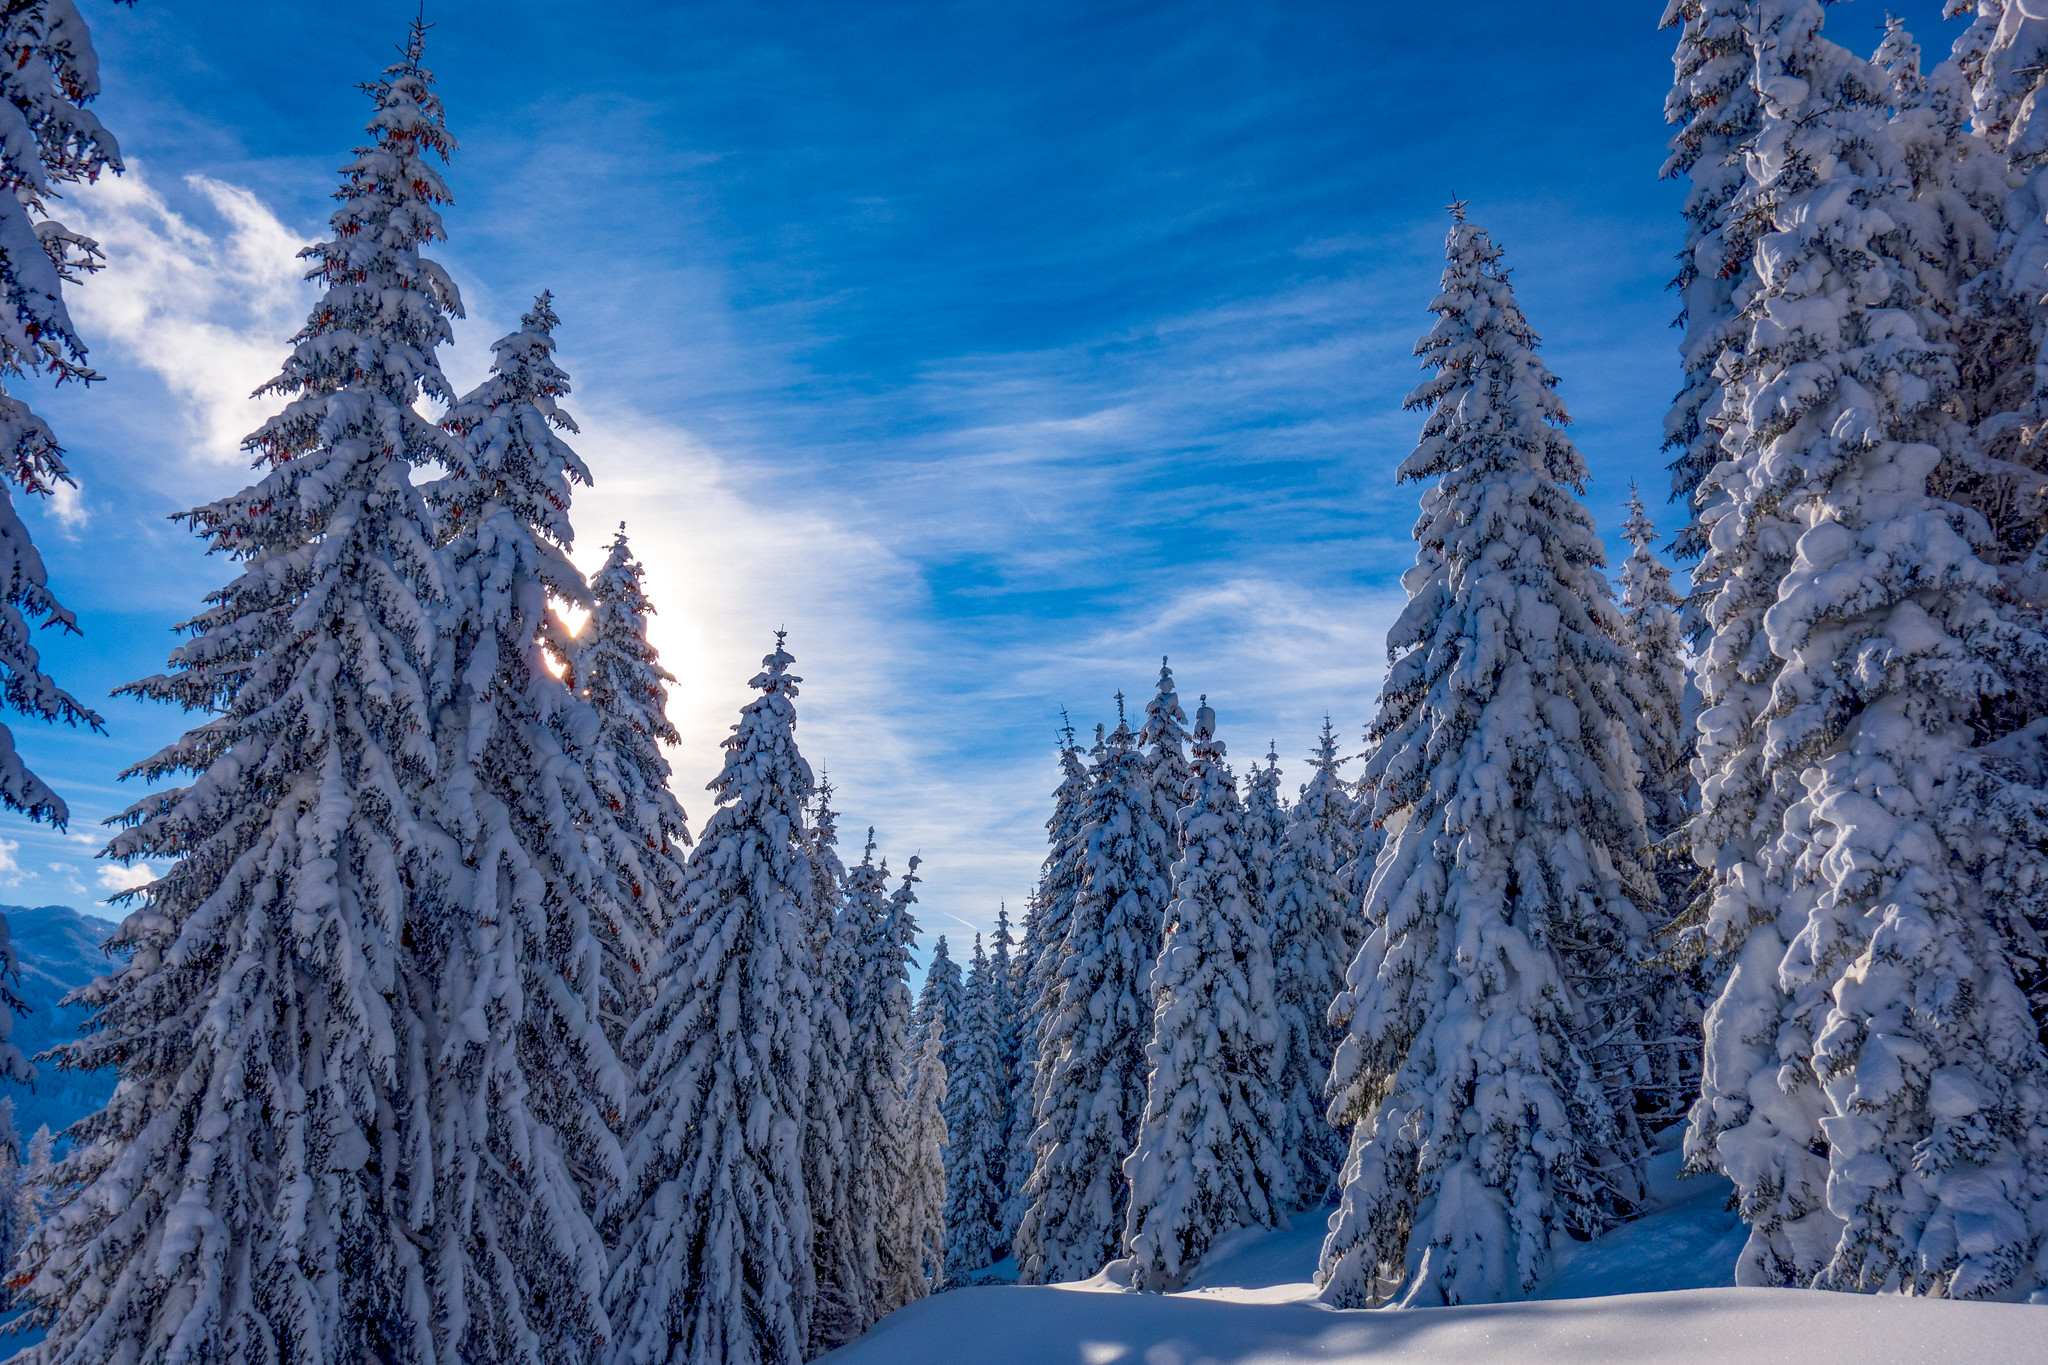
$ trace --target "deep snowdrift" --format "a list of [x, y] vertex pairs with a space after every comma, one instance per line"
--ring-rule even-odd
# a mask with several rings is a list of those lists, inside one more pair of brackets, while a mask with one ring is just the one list
[[1343, 1365], [1347, 1362], [1543, 1362], [1727, 1365], [1782, 1361], [1794, 1365], [1885, 1365], [1889, 1362], [1994, 1362], [2048, 1360], [2048, 1308], [1728, 1287], [1743, 1231], [1726, 1207], [1729, 1185], [1718, 1178], [1679, 1181], [1674, 1151], [1653, 1166], [1657, 1211], [1573, 1252], [1532, 1302], [1451, 1309], [1339, 1311], [1316, 1305], [1309, 1280], [1323, 1236], [1321, 1214], [1305, 1215], [1289, 1231], [1237, 1238], [1221, 1247], [1187, 1293], [1159, 1296], [1125, 1292], [1104, 1278], [1044, 1289], [993, 1285], [950, 1291], [892, 1314], [861, 1340], [825, 1358], [837, 1365]]

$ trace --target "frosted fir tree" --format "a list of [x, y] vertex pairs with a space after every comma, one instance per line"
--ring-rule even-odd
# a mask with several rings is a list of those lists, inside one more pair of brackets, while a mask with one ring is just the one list
[[1745, 150], [1758, 126], [1758, 101], [1752, 84], [1754, 31], [1758, 0], [1668, 0], [1661, 26], [1678, 29], [1673, 86], [1665, 101], [1666, 122], [1676, 127], [1661, 174], [1691, 181], [1684, 207], [1686, 239], [1672, 285], [1680, 294], [1682, 387], [1665, 419], [1665, 448], [1672, 456], [1672, 499], [1683, 504], [1688, 521], [1674, 542], [1681, 559], [1693, 560], [1707, 550], [1705, 530], [1690, 521], [1700, 483], [1723, 457], [1720, 419], [1725, 403], [1726, 363], [1737, 363], [1748, 333], [1742, 314], [1755, 278], [1750, 265], [1758, 225], [1745, 208]]
[[15, 1267], [50, 1359], [427, 1359], [461, 1350], [466, 1248], [446, 1202], [456, 1168], [443, 1058], [462, 1049], [469, 1022], [437, 1013], [471, 931], [454, 837], [435, 811], [434, 642], [448, 577], [413, 469], [461, 462], [460, 446], [413, 408], [420, 397], [454, 401], [435, 359], [460, 300], [445, 271], [420, 253], [440, 232], [445, 186], [430, 161], [452, 148], [415, 28], [402, 60], [365, 88], [375, 104], [368, 141], [343, 170], [331, 238], [305, 250], [323, 293], [269, 392], [291, 401], [244, 443], [263, 471], [257, 484], [184, 517], [243, 570], [189, 623], [168, 671], [124, 690], [210, 714], [206, 722], [129, 771], [149, 781], [190, 773], [192, 782], [151, 794], [126, 811], [109, 856], [170, 862], [111, 940], [119, 966], [72, 996], [93, 1009], [90, 1031], [58, 1056], [65, 1068], [115, 1067], [115, 1092], [105, 1108], [77, 1124], [55, 1180], [61, 1197]]
[[1000, 1222], [1002, 1204], [1008, 1088], [1001, 1064], [999, 1031], [1001, 1000], [992, 965], [977, 934], [966, 984], [966, 1014], [955, 1051], [957, 1069], [948, 1069], [946, 1190], [947, 1264], [955, 1280], [989, 1266], [1000, 1256], [1003, 1243]]
[[874, 830], [870, 828], [860, 864], [839, 872], [839, 914], [820, 964], [820, 994], [830, 993], [843, 1026], [815, 1039], [809, 1132], [819, 1146], [805, 1153], [812, 1188], [827, 1197], [826, 1206], [813, 1208], [819, 1301], [810, 1326], [814, 1349], [835, 1347], [859, 1336], [880, 1317], [882, 1223], [890, 1184], [883, 1163], [870, 1157], [882, 1144], [900, 1095], [900, 1078], [876, 1084], [872, 1074], [878, 1047], [876, 997], [870, 995], [871, 976], [879, 989], [884, 956], [891, 953], [883, 938], [888, 914], [886, 870], [876, 864]]
[[1255, 902], [1264, 914], [1271, 909], [1272, 901], [1274, 866], [1285, 837], [1289, 816], [1279, 789], [1281, 777], [1276, 746], [1270, 741], [1265, 766], [1253, 764], [1248, 775], [1245, 793], [1246, 865]]
[[948, 1027], [942, 1004], [930, 1019], [915, 1058], [907, 1100], [908, 1166], [899, 1196], [899, 1222], [906, 1238], [906, 1266], [915, 1283], [909, 1288], [912, 1299], [937, 1291], [947, 1282], [945, 1210], [948, 1196], [945, 1173], [947, 1127], [942, 1113], [949, 1079], [940, 1052]]
[[597, 825], [601, 858], [611, 880], [618, 922], [598, 924], [608, 938], [606, 959], [612, 992], [625, 1022], [652, 998], [654, 963], [684, 879], [683, 865], [690, 841], [684, 809], [669, 788], [673, 772], [660, 746], [680, 744], [680, 736], [666, 715], [667, 687], [674, 682], [647, 637], [647, 618], [655, 613], [644, 587], [644, 567], [634, 558], [622, 522], [599, 570], [589, 581], [592, 612], [571, 650], [573, 687], [597, 714], [597, 733], [585, 750], [588, 779], [608, 817]]
[[[1972, 537], [1979, 556], [2002, 574], [2016, 599], [2039, 600], [2039, 591], [2020, 586], [2028, 559], [2048, 529], [2048, 450], [2034, 437], [2048, 414], [2035, 373], [2043, 339], [2040, 298], [2048, 286], [2048, 222], [2041, 185], [2031, 173], [2041, 159], [2040, 134], [2031, 130], [2031, 105], [1999, 111], [2012, 93], [2026, 94], [2038, 79], [2044, 24], [2000, 3], [1979, 7], [1979, 22], [1956, 41], [1955, 58], [1923, 73], [1920, 47], [1897, 16], [1887, 16], [1885, 36], [1872, 60], [1889, 86], [1886, 131], [1911, 185], [1903, 204], [1895, 196], [1888, 212], [1904, 235], [1918, 286], [1929, 291], [1934, 307], [1922, 324], [1928, 338], [1952, 346], [1957, 374], [1943, 406], [1968, 431], [1968, 440], [1943, 442], [1943, 460], [1930, 482], [1943, 496], [1983, 517], [1987, 525]], [[2037, 695], [2006, 703], [2039, 715], [2047, 698]], [[1978, 110], [1970, 72], [1979, 76], [1987, 105]], [[1989, 10], [2003, 11], [1987, 36], [1983, 23]], [[2018, 50], [2032, 54], [2017, 72], [2011, 62]], [[1986, 135], [1972, 134], [1972, 116], [1981, 117]], [[1989, 131], [2003, 117], [2003, 132]]]
[[1642, 1055], [1636, 972], [1654, 887], [1635, 855], [1645, 842], [1615, 619], [1593, 520], [1574, 496], [1587, 470], [1562, 428], [1568, 418], [1510, 286], [1499, 249], [1454, 206], [1435, 326], [1416, 348], [1433, 374], [1407, 401], [1430, 410], [1420, 444], [1399, 469], [1403, 481], [1431, 480], [1417, 525], [1418, 563], [1404, 579], [1410, 602], [1388, 636], [1393, 655], [1367, 770], [1378, 820], [1389, 828], [1372, 877], [1365, 938], [1331, 1017], [1349, 1019], [1329, 1077], [1330, 1120], [1353, 1127], [1343, 1191], [1317, 1275], [1326, 1301], [1339, 1306], [1486, 1302], [1528, 1294], [1565, 1238], [1593, 1236], [1638, 1206], [1645, 1150], [1631, 1114]]
[[1178, 812], [1193, 799], [1193, 772], [1188, 758], [1186, 716], [1177, 698], [1174, 679], [1164, 655], [1155, 695], [1146, 705], [1146, 719], [1137, 740], [1144, 752], [1147, 777], [1153, 792], [1152, 816], [1157, 825], [1170, 835], [1167, 859], [1158, 872], [1170, 881], [1170, 864], [1178, 854]]
[[868, 1079], [861, 1093], [874, 1125], [874, 1139], [866, 1145], [862, 1163], [876, 1173], [883, 1215], [879, 1222], [879, 1312], [885, 1314], [925, 1296], [934, 1287], [926, 1272], [930, 1231], [926, 1215], [905, 1199], [921, 1136], [906, 1117], [911, 1001], [908, 984], [918, 927], [912, 912], [921, 858], [913, 855], [889, 900], [876, 941], [883, 951], [864, 955], [871, 968], [865, 976], [871, 1004], [855, 1037], [869, 1039], [864, 1064], [855, 1073]]
[[1046, 1074], [1032, 1144], [1037, 1154], [1018, 1236], [1020, 1282], [1042, 1284], [1087, 1278], [1119, 1254], [1129, 1198], [1119, 1164], [1135, 1145], [1145, 1103], [1152, 1010], [1148, 990], [1171, 886], [1164, 875], [1176, 838], [1158, 825], [1151, 767], [1121, 715], [1092, 772], [1083, 810], [1085, 873], [1072, 910], [1039, 1039], [1039, 1065]]
[[1356, 934], [1349, 915], [1343, 877], [1356, 850], [1351, 803], [1341, 776], [1334, 727], [1326, 717], [1308, 781], [1291, 809], [1275, 862], [1274, 885], [1266, 914], [1274, 962], [1274, 1006], [1279, 1035], [1273, 1090], [1280, 1109], [1279, 1143], [1296, 1203], [1305, 1207], [1320, 1203], [1334, 1191], [1344, 1157], [1344, 1137], [1325, 1118], [1324, 1093], [1337, 1036], [1326, 1018], [1331, 1004], [1344, 988], [1346, 970], [1356, 949]]
[[[10, 56], [0, 73], [0, 99], [9, 110], [11, 134], [0, 144], [0, 171], [12, 193], [0, 194], [0, 380], [22, 383], [34, 378], [89, 383], [97, 379], [64, 300], [64, 286], [99, 268], [103, 257], [96, 242], [72, 232], [48, 215], [63, 187], [124, 169], [116, 141], [87, 106], [99, 93], [98, 63], [85, 21], [70, 0], [38, 0], [12, 7], [0, 19], [0, 42]], [[45, 498], [74, 483], [56, 435], [28, 404], [0, 387], [0, 605], [0, 696], [8, 708], [35, 719], [102, 730], [101, 718], [46, 675], [32, 637], [36, 625], [77, 633], [76, 617], [50, 591], [45, 566], [14, 503], [9, 483], [31, 497]], [[6, 726], [0, 726], [0, 805], [62, 828], [68, 821], [68, 806], [21, 758]]]
[[[1745, 462], [1797, 537], [1774, 595], [1753, 626], [1777, 663], [1770, 699], [1742, 738], [1764, 780], [1791, 794], [1777, 837], [1754, 854], [1752, 885], [1718, 877], [1701, 936], [1734, 965], [1706, 1021], [1707, 1077], [1688, 1140], [1689, 1159], [1729, 1174], [1751, 1227], [1737, 1282], [2010, 1298], [2040, 1284], [2041, 1234], [2030, 1225], [2048, 1188], [2037, 1132], [2047, 1063], [1981, 872], [1985, 841], [2016, 785], [1973, 747], [1994, 734], [2014, 680], [2041, 676], [2044, 640], [1998, 615], [1998, 576], [1970, 542], [1982, 524], [1934, 491], [1946, 456], [1969, 439], [1946, 400], [1957, 379], [1909, 200], [1910, 170], [1884, 126], [1892, 80], [1821, 37], [1818, 5], [1787, 6], [1759, 66], [1768, 91], [1759, 142], [1773, 169], [1763, 188], [1773, 230], [1759, 247], [1783, 265], [1758, 293], [1750, 349], [1753, 404]], [[1725, 714], [1703, 715], [1703, 755], [1736, 752]]]
[[1151, 992], [1155, 1007], [1146, 1055], [1151, 1075], [1138, 1140], [1122, 1167], [1131, 1189], [1125, 1237], [1134, 1289], [1158, 1293], [1182, 1289], [1216, 1241], [1238, 1230], [1282, 1225], [1293, 1197], [1280, 1144], [1282, 1115], [1273, 1089], [1280, 1036], [1274, 1005], [1272, 949], [1244, 856], [1250, 840], [1223, 742], [1215, 737], [1215, 714], [1203, 698], [1193, 732], [1194, 799], [1182, 813], [1183, 851]]
[[552, 297], [542, 293], [516, 331], [494, 344], [491, 376], [459, 402], [443, 424], [462, 439], [458, 463], [427, 492], [447, 542], [450, 594], [441, 621], [438, 814], [461, 845], [462, 869], [449, 888], [469, 926], [451, 946], [436, 1013], [466, 1026], [442, 1045], [440, 1159], [449, 1165], [439, 1209], [457, 1233], [441, 1260], [449, 1282], [443, 1310], [464, 1329], [463, 1352], [498, 1359], [591, 1359], [611, 1334], [601, 1310], [607, 1254], [592, 1220], [600, 1193], [616, 1190], [626, 1172], [617, 1137], [629, 1087], [614, 1046], [646, 1003], [640, 985], [660, 920], [641, 915], [641, 901], [611, 877], [600, 850], [628, 842], [587, 773], [585, 749], [598, 739], [599, 716], [557, 673], [574, 651], [558, 608], [593, 605], [582, 575], [569, 560], [571, 488], [590, 474], [560, 433], [576, 430], [558, 404], [570, 385], [554, 358]]
[[1633, 486], [1622, 530], [1632, 549], [1619, 574], [1621, 618], [1620, 640], [1627, 657], [1627, 684], [1639, 722], [1636, 744], [1646, 825], [1653, 837], [1660, 837], [1684, 824], [1691, 804], [1690, 748], [1684, 722], [1684, 654], [1679, 615], [1681, 600], [1671, 585], [1671, 571], [1653, 552], [1657, 532]]
[[[1622, 531], [1632, 547], [1619, 575], [1622, 628], [1620, 639], [1627, 661], [1625, 680], [1638, 723], [1634, 738], [1650, 845], [1644, 856], [1659, 883], [1659, 899], [1647, 907], [1655, 949], [1669, 953], [1672, 923], [1690, 903], [1699, 874], [1684, 831], [1696, 799], [1690, 767], [1692, 745], [1684, 713], [1685, 668], [1679, 597], [1671, 586], [1671, 570], [1654, 554], [1655, 528], [1633, 486]], [[1649, 1016], [1646, 1025], [1650, 1073], [1638, 1106], [1656, 1122], [1680, 1116], [1698, 1092], [1701, 1020], [1708, 973], [1681, 953], [1675, 966], [1665, 957], [1648, 972]]]
[[815, 1300], [810, 1322], [810, 1354], [816, 1356], [852, 1340], [871, 1317], [875, 1278], [861, 1256], [863, 1241], [851, 1218], [849, 1204], [854, 1159], [847, 1130], [847, 1113], [852, 1101], [852, 1041], [848, 1019], [859, 986], [852, 922], [839, 914], [848, 876], [837, 852], [837, 814], [831, 805], [832, 785], [822, 774], [806, 819], [806, 848], [813, 886], [804, 910], [805, 937], [818, 968], [813, 991], [811, 1067], [804, 1122], [803, 1158], [807, 1198], [812, 1211]]
[[993, 1032], [993, 1052], [1000, 1090], [995, 1100], [999, 1139], [992, 1165], [997, 1207], [994, 1223], [997, 1233], [996, 1247], [999, 1257], [1010, 1252], [1017, 1221], [1021, 1218], [1023, 1206], [1021, 1183], [1011, 1187], [1008, 1178], [1013, 1139], [1015, 1087], [1021, 1052], [1018, 965], [1012, 951], [1017, 941], [1012, 935], [1006, 902], [999, 902], [997, 921], [989, 946]]
[[[1084, 878], [1086, 845], [1083, 814], [1090, 773], [1063, 710], [1060, 737], [1060, 780], [1053, 794], [1053, 811], [1047, 822], [1048, 850], [1030, 905], [1022, 951], [1018, 955], [1020, 983], [1017, 993], [1019, 1051], [1013, 1079], [1010, 1139], [1007, 1161], [1005, 1223], [1016, 1259], [1021, 1266], [1029, 1249], [1022, 1230], [1031, 1175], [1037, 1158], [1034, 1136], [1050, 1067], [1042, 1050], [1042, 1034], [1057, 998], [1055, 985], [1073, 905]], [[1097, 747], [1104, 742], [1098, 726]]]
[[[950, 958], [946, 937], [942, 935], [935, 942], [930, 964], [914, 1010], [914, 1034], [920, 1054], [924, 1039], [935, 1025], [934, 1020], [948, 1019], [957, 1021], [965, 1017], [965, 992], [959, 965]], [[952, 1026], [941, 1026], [942, 1061], [953, 1056], [957, 1035], [957, 1023]]]
[[[28, 1140], [15, 1175], [11, 1192], [12, 1206], [8, 1213], [14, 1230], [14, 1248], [18, 1248], [29, 1233], [46, 1217], [56, 1192], [54, 1188], [54, 1136], [47, 1124], [42, 1124]], [[12, 1248], [6, 1264], [13, 1266]], [[10, 1284], [10, 1292], [18, 1287]]]
[[627, 1036], [628, 1057], [639, 1067], [607, 1302], [615, 1333], [614, 1359], [654, 1365], [791, 1365], [805, 1358], [810, 1312], [812, 1229], [800, 1146], [808, 1087], [814, 962], [804, 930], [813, 876], [804, 848], [803, 815], [814, 781], [794, 736], [797, 679], [781, 633], [750, 685], [762, 695], [747, 705], [725, 744], [725, 763], [710, 788], [718, 802], [686, 864], [686, 880], [668, 936], [657, 1001]]

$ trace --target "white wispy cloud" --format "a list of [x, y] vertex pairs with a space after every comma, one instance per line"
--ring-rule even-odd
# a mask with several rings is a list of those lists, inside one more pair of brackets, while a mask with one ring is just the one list
[[203, 176], [187, 176], [182, 183], [198, 205], [208, 208], [219, 226], [209, 226], [174, 208], [143, 165], [131, 162], [127, 173], [78, 190], [64, 208], [70, 226], [99, 240], [108, 260], [104, 270], [67, 296], [86, 336], [112, 345], [127, 361], [156, 373], [177, 400], [188, 454], [238, 467], [247, 463], [239, 442], [268, 416], [269, 405], [249, 395], [277, 371], [288, 338], [302, 323], [310, 299], [297, 253], [307, 242], [250, 191]]

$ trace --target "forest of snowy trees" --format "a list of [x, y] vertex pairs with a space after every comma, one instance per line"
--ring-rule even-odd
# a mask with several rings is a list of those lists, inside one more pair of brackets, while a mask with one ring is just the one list
[[[1228, 699], [1184, 701], [1169, 658], [1142, 704], [1059, 734], [1043, 865], [1015, 924], [919, 954], [918, 856], [893, 871], [872, 830], [843, 846], [832, 792], [798, 749], [795, 658], [775, 631], [693, 837], [671, 782], [667, 674], [646, 633], [653, 606], [623, 526], [593, 577], [572, 563], [574, 491], [588, 484], [544, 292], [465, 394], [440, 369], [463, 304], [433, 248], [453, 145], [416, 23], [400, 60], [368, 84], [368, 133], [343, 167], [329, 236], [303, 252], [319, 298], [264, 390], [276, 413], [244, 442], [257, 481], [181, 518], [231, 568], [187, 619], [166, 671], [122, 689], [197, 717], [128, 774], [158, 785], [118, 818], [108, 857], [168, 869], [133, 892], [77, 1039], [31, 1061], [0, 1032], [0, 1072], [109, 1068], [113, 1099], [61, 1134], [21, 1139], [0, 1099], [0, 1250], [26, 1362], [798, 1363], [844, 1345], [914, 1299], [986, 1279], [1178, 1291], [1234, 1233], [1327, 1219], [1317, 1285], [1330, 1307], [1483, 1303], [1527, 1296], [1568, 1248], [1641, 1216], [1660, 1134], [1738, 1192], [1742, 1285], [2048, 1302], [2048, 170], [2048, 113], [2035, 122], [2048, 25], [2007, 0], [1979, 0], [1949, 59], [1930, 65], [1898, 20], [1869, 59], [1828, 40], [1820, 0], [1672, 0], [1671, 176], [1685, 178], [1680, 391], [1667, 419], [1670, 511], [1634, 491], [1611, 576], [1566, 409], [1498, 242], [1455, 203], [1409, 406], [1423, 430], [1396, 475], [1421, 497], [1385, 681], [1356, 754], [1330, 720], [1295, 783], [1273, 750], [1232, 767]], [[4, 14], [1, 368], [8, 379], [94, 380], [64, 300], [101, 254], [49, 215], [59, 187], [123, 169], [115, 140], [90, 113], [98, 66], [71, 0], [27, 0]], [[101, 719], [42, 671], [32, 628], [75, 629], [11, 500], [70, 480], [58, 436], [19, 397], [0, 391], [4, 697], [19, 715], [97, 729]], [[61, 828], [70, 811], [0, 731], [0, 803]]]

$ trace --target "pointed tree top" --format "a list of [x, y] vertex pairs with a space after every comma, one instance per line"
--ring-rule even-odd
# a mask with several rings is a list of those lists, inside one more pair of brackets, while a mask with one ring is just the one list
[[1125, 704], [1124, 694], [1119, 689], [1115, 694], [1115, 698], [1120, 727], [1126, 723]]
[[424, 0], [421, 0], [416, 16], [409, 24], [409, 33], [407, 43], [400, 50], [408, 65], [417, 68], [423, 58], [425, 35], [434, 25], [424, 19]]
[[1062, 705], [1060, 712], [1062, 719], [1062, 726], [1057, 733], [1061, 736], [1061, 747], [1063, 751], [1074, 747], [1074, 729], [1066, 707]]
[[1655, 527], [1648, 516], [1639, 494], [1631, 484], [1631, 494], [1626, 506], [1628, 515], [1623, 524], [1624, 537], [1640, 552], [1654, 542], [1656, 537]]
[[1466, 218], [1466, 208], [1469, 200], [1459, 199], [1454, 197], [1453, 201], [1445, 207], [1454, 222], [1464, 222]]
[[522, 330], [548, 334], [560, 323], [559, 318], [552, 309], [552, 291], [545, 290], [535, 298], [533, 307], [521, 317]]
[[787, 672], [794, 659], [783, 647], [786, 631], [779, 629], [776, 633], [776, 649], [763, 658], [763, 672], [756, 675], [751, 684], [756, 690], [795, 697], [797, 684], [802, 679]]

